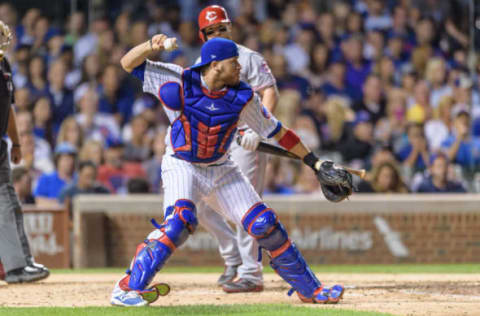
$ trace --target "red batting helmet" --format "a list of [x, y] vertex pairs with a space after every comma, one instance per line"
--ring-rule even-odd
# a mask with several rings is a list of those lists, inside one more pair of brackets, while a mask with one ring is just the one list
[[216, 5], [212, 5], [203, 9], [200, 13], [198, 19], [199, 33], [199, 37], [203, 40], [201, 41], [206, 41], [203, 31], [206, 27], [220, 23], [231, 23], [227, 13], [224, 7]]

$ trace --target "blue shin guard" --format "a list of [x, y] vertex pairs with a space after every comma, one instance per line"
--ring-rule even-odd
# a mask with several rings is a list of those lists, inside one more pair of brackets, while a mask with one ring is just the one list
[[160, 270], [176, 248], [182, 245], [188, 237], [188, 235], [194, 232], [198, 223], [196, 217], [196, 212], [195, 205], [190, 200], [177, 200], [173, 207], [167, 208], [166, 216], [163, 223], [157, 227], [161, 233], [160, 237], [156, 239], [148, 239], [138, 246], [130, 268], [127, 272], [127, 277], [121, 280], [120, 285], [121, 289], [130, 290], [143, 291], [149, 284], [156, 273]]
[[246, 231], [257, 240], [260, 246], [268, 251], [271, 257], [270, 265], [284, 280], [292, 286], [292, 290], [297, 291], [302, 301], [312, 300], [321, 294], [322, 286], [320, 282], [313, 273], [296, 247], [289, 239], [286, 231], [274, 211], [262, 203], [258, 203], [251, 208], [244, 217], [242, 221], [243, 226]]

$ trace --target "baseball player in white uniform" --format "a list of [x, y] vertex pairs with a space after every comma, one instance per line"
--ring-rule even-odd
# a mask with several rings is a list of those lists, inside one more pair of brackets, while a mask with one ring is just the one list
[[[258, 243], [241, 226], [236, 226], [236, 233], [234, 233], [223, 217], [202, 201], [197, 207], [197, 216], [200, 224], [215, 236], [218, 241], [220, 253], [225, 262], [225, 270], [218, 280], [218, 284], [228, 293], [263, 291], [262, 262], [258, 260], [259, 252]], [[278, 97], [276, 82], [265, 59], [258, 53], [244, 46], [237, 44], [239, 56], [238, 61], [241, 65], [240, 80], [248, 83], [255, 93], [260, 95], [262, 104], [273, 114]], [[264, 179], [268, 155], [255, 151], [262, 138], [251, 129], [245, 125], [238, 128], [242, 135], [242, 144], [245, 148], [233, 141], [231, 148], [232, 159], [239, 165], [241, 170], [247, 177], [257, 193], [262, 196], [264, 185]], [[199, 37], [204, 41], [219, 37], [231, 39], [231, 22], [224, 7], [213, 5], [203, 9], [198, 16], [198, 23], [200, 31]], [[237, 275], [238, 279], [233, 281]], [[200, 62], [200, 57], [196, 62]]]
[[169, 140], [162, 166], [162, 178], [164, 186], [164, 220], [161, 224], [153, 223], [156, 228], [138, 245], [130, 266], [125, 275], [116, 283], [111, 296], [111, 304], [122, 306], [145, 306], [155, 301], [159, 296], [168, 294], [163, 284], [150, 284], [154, 277], [174, 251], [184, 243], [189, 234], [193, 234], [198, 224], [196, 206], [201, 200], [206, 201], [227, 218], [247, 231], [270, 256], [272, 268], [291, 286], [290, 294], [296, 291], [301, 301], [309, 303], [337, 303], [342, 297], [344, 289], [340, 284], [326, 289], [315, 276], [294, 244], [274, 211], [265, 204], [236, 163], [230, 158], [229, 149], [234, 138], [237, 126], [247, 125], [263, 137], [276, 139], [280, 145], [298, 156], [319, 175], [323, 172], [336, 172], [342, 168], [332, 168], [331, 162], [322, 162], [307, 148], [293, 131], [283, 126], [261, 103], [260, 99], [246, 83], [240, 81], [240, 65], [238, 61], [238, 46], [230, 40], [221, 38], [211, 39], [203, 44], [201, 52], [201, 62], [185, 69], [177, 65], [151, 61], [146, 58], [151, 52], [164, 49], [166, 35], [156, 35], [149, 41], [132, 48], [121, 60], [122, 67], [143, 82], [143, 90], [157, 96], [162, 103], [170, 121]]

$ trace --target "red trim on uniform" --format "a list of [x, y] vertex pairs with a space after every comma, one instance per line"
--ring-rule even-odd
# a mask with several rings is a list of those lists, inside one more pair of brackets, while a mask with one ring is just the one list
[[236, 129], [237, 125], [237, 122], [234, 123], [234, 124], [230, 126], [226, 132], [218, 149], [218, 152], [221, 153], [225, 153], [226, 151], [225, 147], [226, 143], [232, 132]]
[[288, 150], [290, 150], [296, 145], [300, 142], [300, 138], [296, 135], [296, 133], [290, 129], [288, 129], [286, 133], [283, 136], [278, 142], [281, 146]]
[[217, 125], [212, 127], [209, 127], [202, 122], [198, 122], [197, 128], [198, 128], [197, 142], [198, 148], [197, 153], [197, 157], [203, 159], [212, 157], [215, 152], [215, 146], [218, 140], [218, 134], [221, 130], [221, 125]]
[[291, 245], [291, 241], [289, 240], [287, 240], [282, 246], [275, 250], [271, 251], [270, 252], [271, 257], [272, 259], [279, 256], [280, 255], [286, 251]]
[[160, 242], [165, 245], [173, 252], [176, 248], [176, 247], [172, 241], [169, 238], [166, 234], [164, 234], [157, 240]]
[[[185, 138], [185, 145], [179, 147], [174, 149], [175, 153], [177, 151], [189, 151], [192, 149], [191, 136], [191, 127], [185, 115], [183, 113], [175, 120], [180, 120], [182, 124], [184, 130]], [[173, 146], [172, 133], [170, 133], [170, 142], [173, 148]], [[173, 125], [174, 121], [171, 125]]]
[[217, 91], [208, 90], [208, 89], [202, 86], [202, 92], [207, 96], [214, 99], [220, 98], [224, 96], [225, 96], [228, 91], [228, 89], [221, 90]]

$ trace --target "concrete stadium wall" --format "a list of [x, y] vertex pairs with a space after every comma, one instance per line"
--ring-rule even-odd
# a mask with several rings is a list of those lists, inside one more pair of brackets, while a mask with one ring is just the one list
[[[288, 230], [291, 238], [301, 250], [309, 263], [343, 264], [348, 263], [439, 263], [480, 262], [480, 195], [413, 195], [357, 195], [342, 203], [334, 204], [317, 197], [307, 196], [278, 197], [270, 196], [266, 198], [267, 204], [275, 210]], [[128, 266], [136, 246], [153, 228], [149, 221], [154, 216], [160, 223], [162, 218], [162, 196], [90, 196], [79, 196], [74, 204], [74, 267], [99, 266]], [[200, 227], [195, 234], [170, 258], [169, 265], [205, 265], [224, 264], [217, 251], [217, 242]]]

